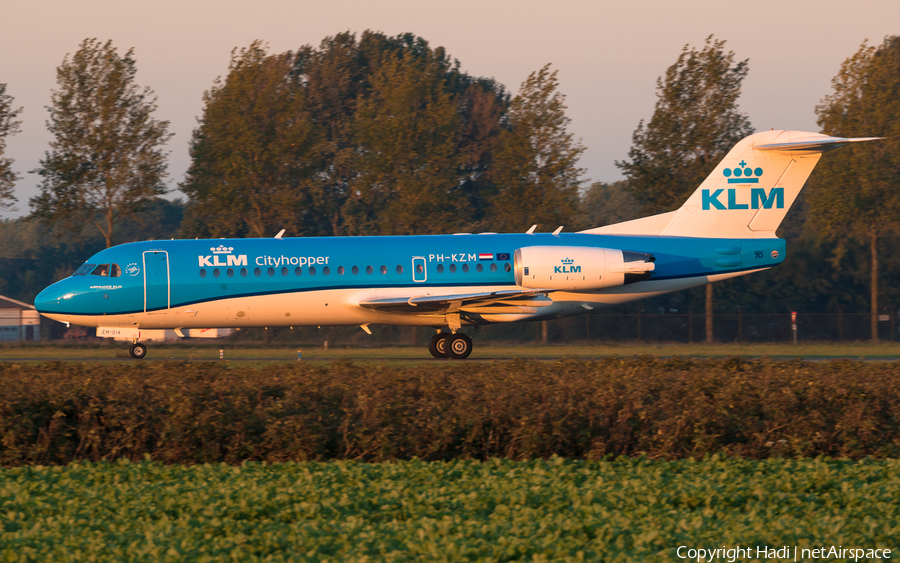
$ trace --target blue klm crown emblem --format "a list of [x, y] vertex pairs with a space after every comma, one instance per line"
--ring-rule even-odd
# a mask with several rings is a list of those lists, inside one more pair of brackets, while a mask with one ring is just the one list
[[574, 262], [574, 260], [569, 258], [565, 258], [561, 260], [561, 263], [566, 265], [573, 264]]
[[[723, 175], [728, 179], [728, 184], [745, 184], [758, 183], [759, 181], [758, 177], [762, 176], [763, 172], [762, 168], [758, 167], [754, 169], [747, 167], [745, 168], [746, 164], [743, 160], [739, 163], [740, 167], [730, 168], [725, 168], [723, 171]], [[734, 174], [734, 178], [730, 177]]]

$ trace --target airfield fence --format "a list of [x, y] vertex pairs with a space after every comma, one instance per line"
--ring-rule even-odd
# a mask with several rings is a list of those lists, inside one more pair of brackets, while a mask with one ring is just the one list
[[[629, 314], [601, 314], [589, 315], [582, 321], [584, 338], [589, 340], [683, 342], [704, 342], [706, 333], [706, 316], [702, 314], [654, 314], [633, 313]], [[713, 315], [713, 332], [715, 340], [721, 342], [791, 342], [793, 338], [791, 314], [754, 314], [730, 313]], [[797, 320], [797, 341], [850, 341], [867, 340], [871, 338], [870, 314], [866, 313], [800, 313]], [[897, 338], [897, 315], [879, 315], [879, 339], [894, 342]]]

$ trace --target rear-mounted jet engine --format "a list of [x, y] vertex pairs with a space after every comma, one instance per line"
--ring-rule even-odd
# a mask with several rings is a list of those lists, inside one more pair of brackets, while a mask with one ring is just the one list
[[619, 286], [647, 279], [655, 268], [653, 256], [648, 254], [604, 248], [553, 246], [532, 246], [517, 249], [514, 254], [515, 278], [517, 285], [527, 288], [578, 291], [590, 291]]

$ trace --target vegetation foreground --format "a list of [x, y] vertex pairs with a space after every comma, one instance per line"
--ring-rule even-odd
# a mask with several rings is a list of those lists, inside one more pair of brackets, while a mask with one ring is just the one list
[[742, 546], [818, 548], [823, 545], [897, 550], [900, 524], [900, 460], [750, 460], [715, 456], [701, 461], [650, 461], [644, 458], [588, 462], [557, 458], [525, 462], [503, 461], [402, 462], [375, 464], [350, 462], [172, 466], [151, 462], [86, 463], [52, 467], [34, 466], [0, 470], [0, 558], [4, 561], [373, 561], [456, 561], [557, 560], [674, 561], [679, 546], [712, 548]]
[[623, 455], [662, 459], [699, 458], [716, 453], [752, 458], [825, 456], [857, 459], [900, 457], [900, 362], [823, 362], [635, 357], [628, 359], [488, 362], [480, 363], [440, 362], [425, 366], [390, 366], [339, 361], [320, 366], [294, 362], [255, 367], [213, 362], [165, 362], [94, 365], [58, 362], [39, 364], [0, 363], [0, 465], [65, 464], [81, 460], [150, 459], [167, 463], [322, 461], [345, 459], [360, 461], [548, 458], [552, 456], [591, 460]]

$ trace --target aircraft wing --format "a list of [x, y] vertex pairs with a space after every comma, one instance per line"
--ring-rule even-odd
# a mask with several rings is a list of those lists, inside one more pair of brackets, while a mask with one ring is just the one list
[[[444, 312], [483, 312], [477, 310], [499, 306], [510, 312], [519, 312], [512, 309], [527, 309], [552, 305], [552, 301], [546, 295], [550, 290], [531, 289], [525, 290], [511, 290], [448, 295], [415, 295], [400, 297], [362, 300], [358, 305], [371, 310], [396, 313], [422, 314]], [[524, 310], [520, 312], [535, 312]]]

